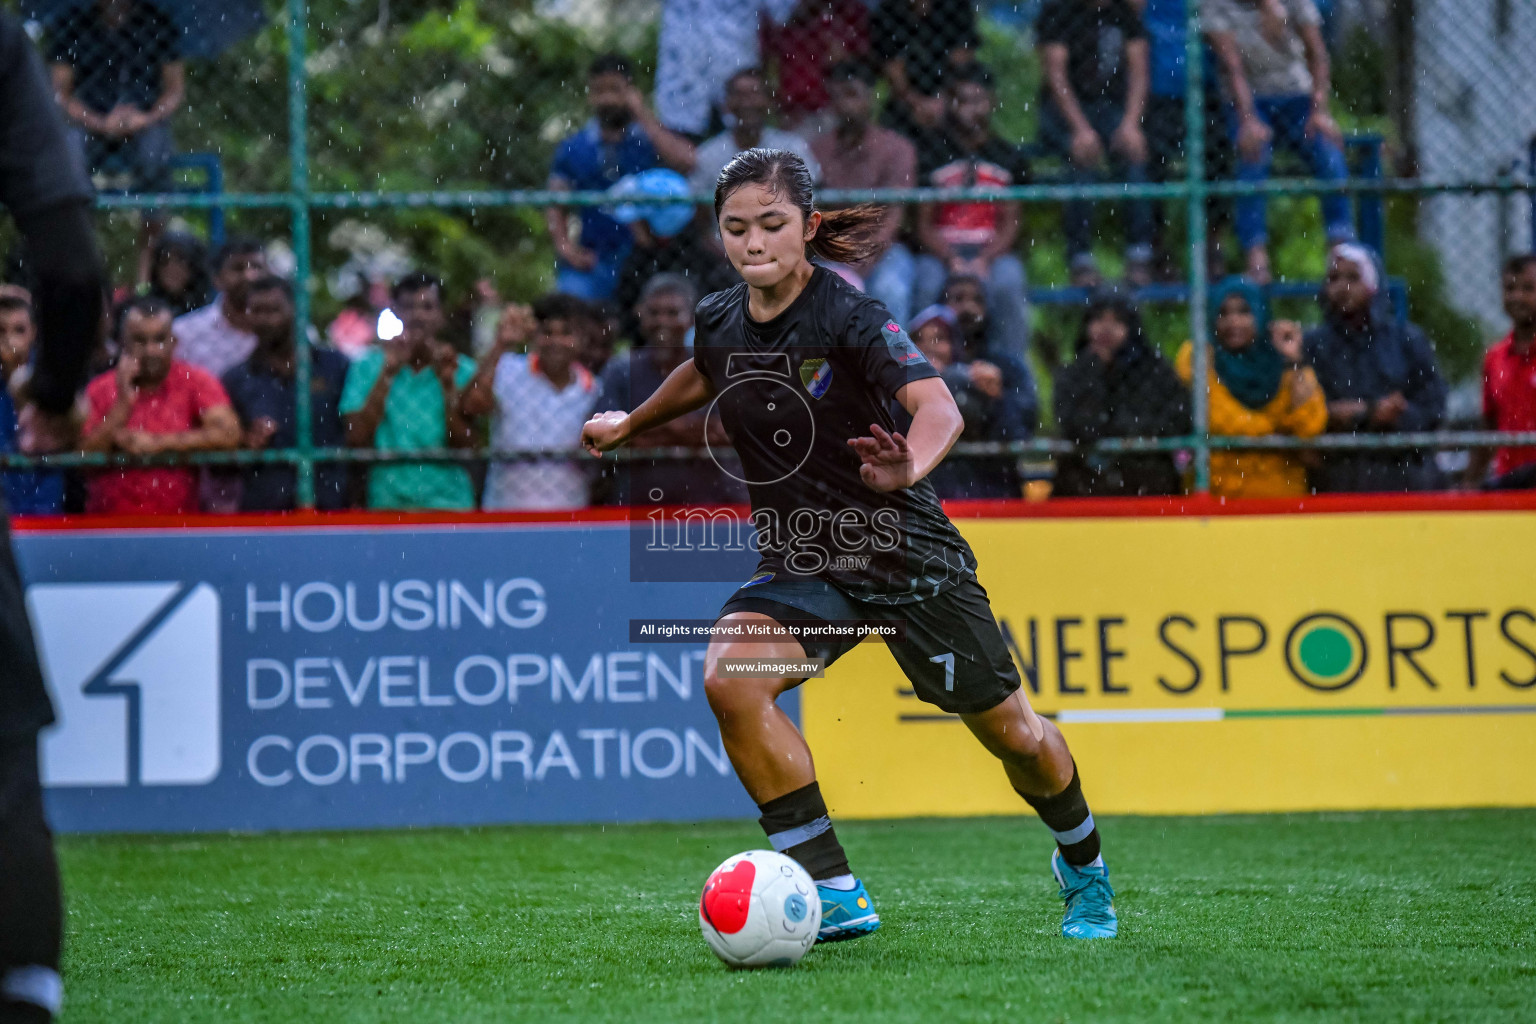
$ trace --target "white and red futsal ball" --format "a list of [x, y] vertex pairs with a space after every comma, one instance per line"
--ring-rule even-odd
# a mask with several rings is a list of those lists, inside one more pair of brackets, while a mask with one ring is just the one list
[[815, 884], [804, 868], [791, 858], [773, 851], [750, 850], [728, 858], [708, 877], [699, 902], [700, 929], [713, 952], [732, 968], [792, 966], [800, 960], [815, 942], [821, 923], [821, 902]]

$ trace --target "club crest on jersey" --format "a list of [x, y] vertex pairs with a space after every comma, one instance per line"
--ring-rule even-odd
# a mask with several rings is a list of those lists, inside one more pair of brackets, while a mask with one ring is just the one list
[[803, 385], [813, 398], [819, 399], [827, 392], [832, 379], [833, 367], [825, 358], [804, 360], [801, 364], [799, 371]]
[[888, 321], [885, 325], [883, 331], [888, 350], [897, 363], [907, 364], [925, 361], [923, 356], [913, 343], [907, 333], [893, 321]]

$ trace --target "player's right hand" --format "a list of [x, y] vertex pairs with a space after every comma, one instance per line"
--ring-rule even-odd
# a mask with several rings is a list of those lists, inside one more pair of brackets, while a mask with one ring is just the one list
[[602, 453], [619, 447], [627, 440], [629, 415], [625, 412], [611, 411], [594, 415], [584, 425], [581, 438], [582, 446], [595, 457], [601, 457]]

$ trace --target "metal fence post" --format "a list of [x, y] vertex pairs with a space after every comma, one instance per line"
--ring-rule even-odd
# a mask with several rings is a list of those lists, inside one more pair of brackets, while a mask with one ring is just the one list
[[307, 5], [306, 0], [288, 0], [288, 70], [290, 157], [290, 207], [292, 215], [292, 244], [296, 259], [294, 287], [295, 324], [294, 337], [296, 358], [294, 392], [298, 458], [296, 466], [297, 508], [312, 509], [315, 505], [315, 477], [311, 387], [310, 304], [309, 285], [312, 271], [310, 190], [307, 160]]
[[1208, 493], [1210, 485], [1210, 447], [1208, 404], [1208, 349], [1206, 308], [1208, 303], [1207, 235], [1205, 164], [1205, 93], [1203, 75], [1203, 52], [1198, 5], [1194, 0], [1186, 0], [1185, 62], [1186, 66], [1186, 174], [1189, 245], [1190, 301], [1189, 311], [1193, 361], [1191, 386], [1192, 426], [1195, 441], [1194, 490], [1198, 493]]

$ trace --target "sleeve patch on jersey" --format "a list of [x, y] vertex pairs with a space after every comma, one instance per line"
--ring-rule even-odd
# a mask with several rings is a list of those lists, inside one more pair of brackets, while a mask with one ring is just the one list
[[884, 328], [884, 335], [888, 351], [896, 362], [904, 365], [926, 361], [906, 332], [893, 321], [888, 321]]

